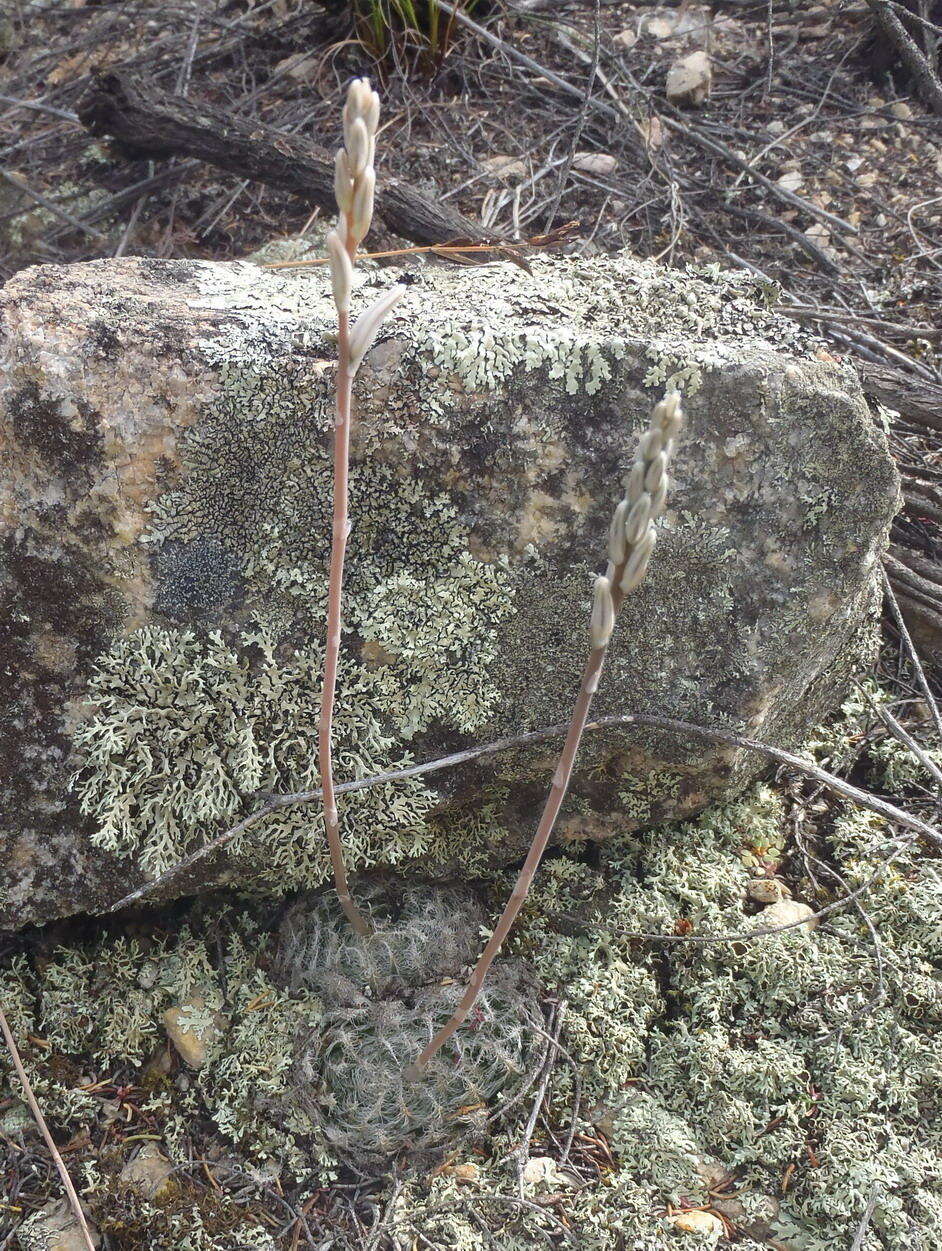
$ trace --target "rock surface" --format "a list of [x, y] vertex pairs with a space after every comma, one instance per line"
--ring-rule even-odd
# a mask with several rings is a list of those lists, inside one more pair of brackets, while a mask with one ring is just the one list
[[[790, 745], [837, 702], [853, 660], [871, 644], [880, 556], [898, 499], [896, 472], [852, 370], [826, 357], [808, 335], [769, 307], [773, 293], [711, 267], [687, 275], [626, 257], [532, 261], [533, 275], [509, 264], [419, 270], [357, 380], [347, 612], [336, 752], [339, 778], [359, 776], [566, 718], [584, 655], [592, 574], [604, 564], [604, 533], [639, 431], [668, 382], [684, 389], [689, 423], [649, 579], [622, 612], [597, 711], [660, 712]], [[1, 296], [0, 419], [0, 852], [5, 874], [0, 923], [13, 926], [108, 905], [235, 822], [256, 790], [316, 786], [315, 739], [329, 529], [332, 312], [323, 271], [265, 271], [253, 265], [126, 260], [33, 269], [14, 277]], [[521, 855], [554, 764], [555, 743], [456, 770], [360, 792], [344, 801], [344, 834], [355, 867], [416, 861], [414, 872], [477, 873]], [[696, 811], [754, 776], [763, 761], [646, 731], [591, 735], [558, 831], [562, 839], [598, 838]], [[328, 864], [317, 809], [286, 808], [173, 884], [173, 894], [233, 881], [275, 891], [324, 880]], [[366, 270], [360, 305], [393, 280], [387, 271]]]
[[122, 1181], [132, 1186], [148, 1199], [154, 1199], [166, 1192], [173, 1177], [174, 1170], [170, 1162], [161, 1152], [157, 1144], [153, 1142], [145, 1142], [134, 1159], [123, 1167], [120, 1176]]
[[167, 1035], [183, 1062], [190, 1068], [196, 1070], [203, 1068], [220, 1039], [225, 1027], [225, 1019], [221, 1014], [208, 1009], [202, 996], [196, 995], [183, 1004], [169, 1008], [163, 1014], [163, 1022]]
[[672, 103], [699, 106], [709, 97], [712, 87], [712, 64], [706, 51], [698, 50], [681, 57], [674, 62], [668, 72], [666, 82], [666, 96]]
[[[65, 1200], [52, 1200], [25, 1221], [17, 1233], [18, 1246], [24, 1251], [87, 1251], [88, 1245], [80, 1225]], [[94, 1247], [100, 1247], [101, 1239], [98, 1230], [89, 1222], [89, 1231]]]

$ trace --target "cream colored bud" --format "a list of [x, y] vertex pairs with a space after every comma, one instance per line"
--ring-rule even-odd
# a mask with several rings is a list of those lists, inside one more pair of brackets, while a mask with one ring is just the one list
[[352, 80], [348, 88], [346, 106], [350, 110], [351, 120], [356, 117], [362, 117], [369, 106], [372, 90], [369, 79], [364, 77]]
[[352, 122], [347, 135], [345, 144], [350, 170], [354, 180], [358, 180], [367, 168], [370, 148], [370, 139], [363, 119], [358, 117]]
[[335, 161], [334, 192], [339, 211], [349, 215], [353, 203], [354, 185], [345, 149], [339, 149], [336, 154]]
[[652, 520], [660, 516], [663, 511], [669, 486], [669, 476], [665, 474], [656, 490], [651, 496], [651, 516]]
[[650, 462], [645, 473], [644, 483], [646, 491], [653, 494], [659, 486], [665, 475], [667, 466], [667, 457], [663, 451], [657, 454]]
[[629, 505], [627, 500], [623, 499], [615, 509], [610, 526], [608, 545], [608, 558], [612, 565], [620, 565], [625, 559], [627, 552], [627, 548], [625, 536], [625, 520], [628, 514]]
[[602, 648], [607, 645], [614, 626], [615, 615], [610, 583], [607, 577], [601, 576], [596, 578], [594, 589], [592, 613], [590, 623], [590, 632], [593, 649]]
[[682, 426], [684, 419], [679, 391], [672, 391], [655, 407], [654, 415], [664, 433], [666, 440], [675, 438]]
[[352, 263], [340, 236], [336, 230], [330, 230], [325, 239], [327, 249], [334, 301], [339, 312], [344, 313], [349, 312], [353, 280], [353, 268]]
[[366, 353], [372, 345], [382, 324], [394, 306], [406, 291], [405, 285], [397, 285], [384, 294], [360, 315], [353, 327], [350, 334], [351, 373], [356, 373]]
[[633, 465], [628, 477], [626, 487], [626, 496], [629, 503], [634, 504], [645, 491], [644, 482], [646, 467], [643, 461], [638, 460]]
[[661, 429], [656, 427], [648, 430], [640, 439], [637, 454], [639, 459], [650, 461], [663, 450], [665, 440]]
[[640, 541], [648, 527], [651, 517], [651, 496], [646, 492], [633, 504], [625, 522], [625, 536], [627, 543], [633, 547]]
[[644, 578], [656, 540], [656, 532], [653, 526], [649, 526], [642, 538], [635, 547], [628, 558], [620, 584], [621, 593], [627, 594], [634, 590]]
[[662, 425], [665, 419], [673, 416], [679, 404], [679, 395], [677, 391], [673, 391], [665, 394], [664, 398], [655, 405], [652, 412], [652, 422], [658, 425]]
[[364, 238], [368, 231], [372, 220], [374, 203], [375, 181], [375, 173], [371, 168], [367, 168], [357, 179], [354, 194], [350, 218], [350, 228], [353, 239], [358, 243]]
[[369, 102], [362, 115], [367, 127], [368, 132], [372, 138], [377, 133], [380, 116], [380, 97], [376, 92], [371, 90]]

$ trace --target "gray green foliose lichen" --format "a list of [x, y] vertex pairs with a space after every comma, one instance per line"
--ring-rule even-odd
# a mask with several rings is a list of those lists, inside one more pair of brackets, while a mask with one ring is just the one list
[[[75, 732], [82, 765], [73, 779], [83, 812], [96, 818], [94, 842], [107, 849], [137, 856], [147, 873], [159, 873], [238, 811], [243, 797], [261, 789], [296, 789], [317, 786], [316, 753], [330, 491], [329, 458], [319, 443], [329, 403], [322, 389], [310, 407], [276, 407], [278, 373], [273, 365], [232, 382], [215, 413], [186, 439], [184, 485], [157, 501], [151, 534], [158, 576], [158, 606], [170, 620], [118, 639], [100, 659], [87, 688], [92, 713]], [[355, 467], [352, 474], [353, 535], [347, 564], [345, 627], [354, 644], [345, 651], [336, 718], [336, 765], [349, 779], [412, 763], [402, 745], [433, 723], [467, 733], [481, 725], [498, 694], [487, 676], [498, 624], [513, 608], [505, 563], [473, 558], [453, 506], [444, 495], [428, 499], [413, 481], [393, 482], [393, 472], [381, 465]], [[345, 836], [354, 866], [422, 854], [434, 839], [424, 819], [434, 799], [419, 782], [404, 782], [375, 789], [344, 801]], [[319, 814], [303, 811], [265, 821], [266, 873], [274, 882], [317, 884], [327, 866]], [[233, 626], [225, 635], [199, 621], [200, 609], [230, 605], [238, 592]]]
[[[585, 1247], [658, 1251], [696, 1240], [674, 1228], [667, 1205], [698, 1204], [724, 1213], [746, 1247], [774, 1244], [802, 1251], [846, 1250], [875, 1194], [863, 1251], [927, 1251], [942, 1238], [942, 1071], [935, 1039], [942, 1022], [942, 874], [918, 842], [900, 843], [882, 819], [836, 800], [796, 828], [789, 795], [761, 785], [740, 799], [685, 822], [610, 839], [589, 865], [574, 847], [546, 861], [507, 953], [508, 965], [533, 970], [546, 1003], [564, 1002], [562, 1043], [549, 1094], [548, 1115], [556, 1143], [538, 1126], [530, 1155], [559, 1158], [579, 1086], [578, 1148], [548, 1184], [527, 1181], [520, 1206], [514, 1153], [531, 1102], [527, 1099], [483, 1140], [466, 1123], [449, 1142], [442, 1166], [429, 1174], [425, 1161], [406, 1173], [390, 1219], [400, 1239], [486, 1251], [480, 1215], [501, 1245], [521, 1249], [560, 1234], [563, 1217]], [[395, 987], [417, 977], [441, 981], [445, 964], [470, 960], [482, 915], [479, 904], [411, 886], [379, 924], [402, 921], [397, 937], [364, 951], [331, 921], [336, 905], [309, 898], [277, 934], [260, 922], [260, 903], [203, 910], [173, 936], [112, 937], [49, 952], [40, 966], [18, 957], [2, 971], [3, 998], [18, 1037], [44, 1040], [25, 1046], [27, 1063], [47, 1112], [60, 1126], [77, 1128], [102, 1114], [102, 1094], [83, 1087], [82, 1074], [122, 1063], [141, 1066], [163, 1043], [161, 1011], [193, 996], [225, 1017], [223, 1040], [203, 1069], [182, 1086], [170, 1079], [149, 1092], [145, 1103], [172, 1158], [199, 1116], [210, 1116], [223, 1140], [237, 1144], [246, 1169], [266, 1167], [328, 1185], [351, 1141], [330, 1141], [339, 1098], [347, 1136], [353, 1111], [324, 1077], [331, 1045], [308, 1049], [332, 1011], [348, 1031], [397, 997]], [[869, 882], [860, 899], [830, 914], [819, 926], [749, 939], [764, 913], [747, 895], [749, 883], [772, 874], [788, 879], [795, 897], [819, 906]], [[806, 749], [821, 763], [845, 764], [857, 755], [873, 714], [863, 697], [854, 696], [844, 725], [815, 734]], [[531, 1011], [498, 989], [498, 1041]], [[872, 783], [899, 753], [878, 741], [864, 763]], [[468, 924], [439, 946], [428, 935], [461, 914]], [[84, 1185], [99, 1204], [107, 1183], [89, 1167]], [[313, 1056], [314, 1076], [298, 1101], [298, 1076]], [[376, 1151], [375, 1122], [366, 1117], [367, 1148]], [[506, 880], [492, 881], [494, 903], [506, 892]], [[373, 894], [365, 903], [375, 909], [394, 896]], [[915, 795], [927, 776], [917, 770], [909, 781]], [[675, 938], [666, 944], [644, 941], [651, 933]], [[547, 1208], [538, 1203], [549, 1192], [563, 1196]], [[718, 944], [688, 940], [726, 935]]]

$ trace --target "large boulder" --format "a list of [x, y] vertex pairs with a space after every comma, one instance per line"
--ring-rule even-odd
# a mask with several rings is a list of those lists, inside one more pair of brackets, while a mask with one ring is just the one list
[[[659, 712], [789, 745], [838, 701], [852, 665], [872, 646], [880, 558], [899, 498], [896, 472], [851, 368], [830, 358], [747, 277], [708, 268], [685, 274], [623, 256], [591, 260], [534, 258], [531, 273], [510, 263], [419, 269], [357, 380], [350, 552], [336, 758], [342, 780], [566, 719], [585, 652], [592, 575], [604, 565], [604, 534], [640, 429], [668, 382], [681, 386], [690, 418], [649, 579], [623, 610], [597, 710]], [[323, 269], [267, 271], [255, 265], [125, 260], [26, 270], [3, 291], [0, 417], [0, 672], [2, 676], [0, 855], [6, 876], [1, 922], [13, 926], [108, 905], [232, 824], [259, 791], [316, 786], [315, 747], [328, 543], [333, 312]], [[412, 873], [470, 875], [517, 858], [531, 834], [558, 744], [546, 743], [465, 767], [359, 792], [343, 801], [344, 835], [355, 867], [413, 862]], [[589, 735], [558, 831], [560, 839], [598, 838], [690, 813], [741, 786], [764, 765], [748, 753], [635, 729]], [[313, 805], [283, 808], [164, 891], [186, 894], [222, 883], [279, 891], [324, 880], [327, 864], [320, 811]], [[367, 269], [357, 299], [362, 305], [394, 279], [388, 270]]]

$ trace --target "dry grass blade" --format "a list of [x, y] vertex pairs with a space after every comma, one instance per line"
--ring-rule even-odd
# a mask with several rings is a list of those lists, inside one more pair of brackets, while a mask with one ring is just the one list
[[26, 1100], [36, 1123], [46, 1143], [63, 1183], [70, 1207], [77, 1221], [87, 1251], [97, 1251], [83, 1211], [82, 1206], [62, 1157], [54, 1142], [27, 1075], [6, 1016], [0, 1007], [0, 1027], [15, 1070], [23, 1089]]

